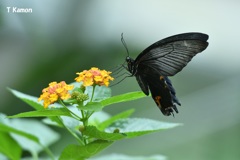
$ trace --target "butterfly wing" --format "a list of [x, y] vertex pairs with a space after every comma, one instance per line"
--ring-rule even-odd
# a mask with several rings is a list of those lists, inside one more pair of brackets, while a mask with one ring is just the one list
[[174, 109], [178, 113], [177, 109], [176, 104], [181, 105], [176, 96], [176, 93], [174, 89], [170, 80], [167, 76], [173, 76], [184, 68], [187, 64], [196, 54], [201, 52], [207, 48], [208, 44], [208, 35], [200, 33], [185, 33], [166, 38], [159, 41], [153, 44], [140, 53], [138, 57], [133, 62], [129, 63], [132, 69], [128, 70], [134, 75], [135, 75], [139, 85], [144, 93], [149, 96], [149, 89], [153, 99], [163, 114], [168, 116], [172, 114]]
[[152, 98], [154, 100], [158, 107], [164, 115], [168, 116], [172, 114], [173, 114], [173, 110], [175, 110], [177, 114], [178, 112], [176, 105], [176, 104], [181, 105], [176, 96], [176, 93], [174, 89], [170, 80], [168, 77], [165, 77], [160, 75], [156, 72], [150, 68], [147, 67], [142, 70], [141, 75], [136, 75], [137, 80], [141, 88], [145, 94], [148, 93], [148, 89], [150, 90]]
[[140, 75], [136, 75], [136, 78], [138, 83], [145, 95], [149, 95], [149, 89], [148, 84], [146, 80], [145, 78], [144, 80], [143, 76], [141, 77]]
[[[185, 34], [181, 34], [169, 37], [159, 41], [153, 44], [147, 48], [142, 52], [139, 55], [134, 62], [136, 64], [134, 64], [136, 68], [142, 68], [149, 67], [153, 70], [154, 70], [159, 74], [157, 75], [168, 76], [172, 76], [174, 75], [183, 69], [187, 64], [196, 54], [201, 52], [206, 49], [208, 45], [207, 38], [208, 40], [208, 35], [200, 33], [183, 33]], [[138, 73], [139, 69], [137, 69]]]

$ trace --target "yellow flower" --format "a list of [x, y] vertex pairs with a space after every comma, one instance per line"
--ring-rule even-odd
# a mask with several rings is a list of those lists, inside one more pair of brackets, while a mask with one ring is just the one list
[[110, 82], [109, 83], [110, 79], [112, 82], [114, 79], [114, 78], [110, 76], [111, 72], [105, 70], [101, 70], [95, 67], [93, 67], [89, 70], [84, 70], [83, 72], [77, 73], [75, 73], [79, 76], [75, 78], [76, 82], [80, 82], [82, 81], [84, 86], [87, 87], [85, 86], [90, 86], [95, 84], [98, 85], [103, 85], [108, 86]]
[[53, 82], [49, 83], [49, 87], [43, 89], [42, 92], [42, 93], [38, 100], [39, 101], [43, 100], [44, 102], [44, 108], [46, 108], [51, 104], [57, 101], [59, 98], [63, 100], [67, 99], [71, 97], [68, 91], [73, 89], [74, 86], [72, 85], [68, 85], [63, 81], [59, 83], [55, 82]]

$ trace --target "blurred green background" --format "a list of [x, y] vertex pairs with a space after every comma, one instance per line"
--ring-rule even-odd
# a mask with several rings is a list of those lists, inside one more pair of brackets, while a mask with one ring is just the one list
[[[240, 1], [235, 0], [211, 1], [206, 0], [196, 1], [184, 0], [180, 1], [166, 0], [130, 0], [115, 1], [107, 0], [97, 1], [89, 0], [85, 1], [73, 0], [69, 1], [53, 0], [0, 0], [0, 7], [0, 103], [0, 111], [8, 115], [12, 115], [33, 109], [14, 97], [6, 90], [7, 86], [38, 97], [42, 89], [47, 86], [49, 82], [65, 80], [69, 84], [76, 77], [75, 73], [94, 66], [104, 69], [109, 69], [124, 62], [126, 56], [126, 52], [120, 40], [121, 33], [123, 33], [129, 49], [131, 57], [135, 58], [142, 50], [154, 42], [171, 35], [186, 32], [201, 32], [209, 34], [209, 46], [206, 50], [195, 57], [182, 72], [171, 78], [182, 105], [179, 109], [180, 113], [172, 117], [164, 117], [150, 97], [135, 101], [109, 107], [103, 110], [111, 114], [115, 114], [130, 108], [136, 108], [135, 117], [144, 117], [169, 122], [184, 123], [184, 126], [130, 140], [121, 141], [106, 149], [102, 154], [119, 153], [133, 155], [148, 155], [161, 154], [173, 159], [183, 160], [188, 159], [200, 160], [207, 159], [211, 160], [240, 159], [240, 84], [240, 47], [240, 23], [239, 19], [240, 11]], [[112, 88], [113, 95], [140, 90], [135, 78], [128, 78]], [[51, 147], [55, 153], [60, 152], [66, 144], [75, 141], [68, 138], [69, 134], [63, 132], [61, 141]], [[32, 8], [34, 13], [8, 13], [6, 7], [17, 7]]]

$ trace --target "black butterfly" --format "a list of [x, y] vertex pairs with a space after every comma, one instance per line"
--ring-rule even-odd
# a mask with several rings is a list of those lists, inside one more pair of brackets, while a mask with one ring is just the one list
[[[201, 33], [183, 33], [166, 38], [159, 41], [153, 44], [141, 52], [135, 60], [127, 56], [126, 59], [127, 65], [127, 69], [131, 74], [131, 76], [135, 76], [139, 85], [144, 93], [149, 96], [149, 89], [153, 99], [163, 114], [167, 116], [173, 114], [173, 109], [177, 114], [178, 112], [176, 104], [181, 105], [178, 99], [177, 99], [175, 90], [172, 85], [170, 79], [166, 76], [173, 76], [184, 68], [187, 64], [196, 54], [201, 52], [207, 48], [208, 44], [208, 35]], [[124, 40], [121, 41], [125, 44]]]

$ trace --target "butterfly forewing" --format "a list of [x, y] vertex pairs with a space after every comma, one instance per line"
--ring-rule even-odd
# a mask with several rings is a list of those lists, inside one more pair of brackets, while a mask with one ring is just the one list
[[136, 59], [136, 60], [146, 53], [147, 52], [152, 49], [160, 46], [166, 44], [176, 41], [187, 40], [197, 40], [206, 42], [208, 39], [208, 35], [201, 33], [197, 33], [193, 32], [191, 33], [185, 33], [172, 36], [165, 38], [154, 43], [148, 47], [143, 51], [140, 53]]
[[151, 49], [145, 50], [142, 52], [143, 54], [135, 60], [135, 62], [138, 66], [142, 65], [146, 66], [150, 66], [152, 68], [157, 70], [159, 74], [160, 74], [164, 76], [172, 76], [174, 75], [183, 69], [192, 58], [198, 53], [202, 52], [208, 45], [208, 43], [204, 41], [194, 40], [181, 40], [179, 41], [169, 42], [169, 43], [155, 47]]

